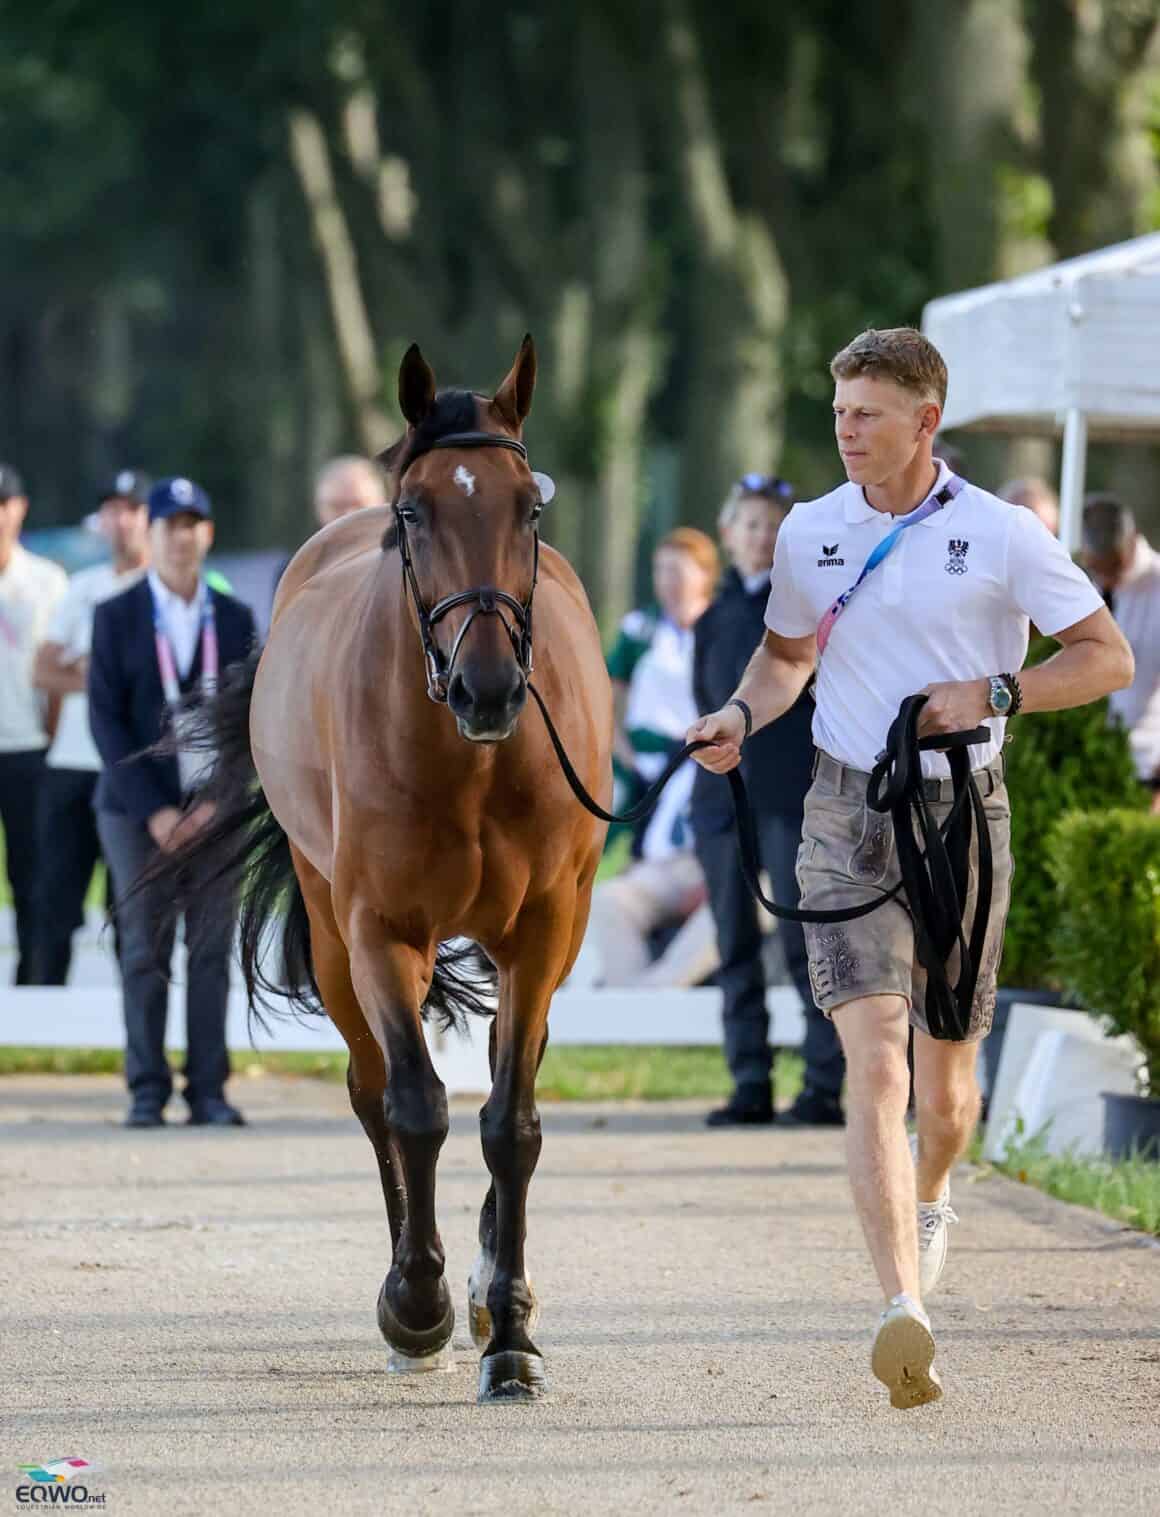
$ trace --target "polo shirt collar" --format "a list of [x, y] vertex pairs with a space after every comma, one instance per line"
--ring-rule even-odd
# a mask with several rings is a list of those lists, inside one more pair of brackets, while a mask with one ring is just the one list
[[6, 578], [10, 575], [14, 581], [20, 577], [24, 569], [25, 563], [29, 556], [27, 551], [19, 541], [14, 544], [7, 568], [0, 572], [0, 577]]
[[[859, 524], [884, 515], [867, 502], [862, 488], [849, 483], [846, 490], [845, 519], [849, 524]], [[951, 471], [943, 459], [935, 459], [938, 466], [938, 475], [930, 494], [937, 493], [951, 477]], [[952, 500], [942, 512], [933, 513], [917, 525], [924, 527], [933, 527], [946, 518], [946, 512], [953, 508], [956, 502]], [[917, 504], [924, 504], [929, 495]]]

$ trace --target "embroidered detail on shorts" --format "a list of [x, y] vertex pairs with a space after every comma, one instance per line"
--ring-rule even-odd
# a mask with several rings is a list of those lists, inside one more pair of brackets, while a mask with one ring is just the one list
[[887, 815], [873, 812], [867, 807], [865, 813], [863, 838], [851, 856], [848, 868], [852, 878], [861, 883], [879, 883], [884, 879], [890, 858], [893, 844], [893, 835], [891, 821]]
[[859, 960], [852, 950], [848, 936], [841, 926], [820, 929], [813, 936], [812, 951], [808, 957], [811, 983], [816, 999], [820, 1001], [855, 984], [859, 969]]

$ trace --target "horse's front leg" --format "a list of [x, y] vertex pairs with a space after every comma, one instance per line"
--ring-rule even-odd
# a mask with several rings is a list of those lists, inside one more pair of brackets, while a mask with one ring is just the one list
[[496, 956], [501, 964], [500, 997], [495, 1027], [495, 1050], [492, 1091], [480, 1114], [483, 1153], [493, 1180], [495, 1203], [494, 1263], [487, 1298], [491, 1335], [481, 1361], [479, 1397], [481, 1401], [541, 1395], [546, 1387], [542, 1357], [529, 1336], [535, 1302], [525, 1273], [526, 1195], [541, 1149], [541, 1126], [535, 1102], [535, 1078], [546, 1042], [550, 1001], [568, 957], [573, 933], [574, 900], [555, 897], [521, 912], [514, 932]]
[[454, 1327], [454, 1311], [444, 1272], [444, 1252], [435, 1219], [435, 1187], [437, 1159], [449, 1127], [446, 1092], [431, 1063], [419, 1013], [427, 988], [431, 960], [410, 947], [387, 938], [377, 917], [368, 911], [352, 922], [351, 975], [365, 1018], [383, 1050], [386, 1066], [385, 1129], [402, 1165], [406, 1204], [391, 1266], [378, 1297], [379, 1328], [392, 1349], [391, 1368], [400, 1372], [450, 1367], [449, 1345]]

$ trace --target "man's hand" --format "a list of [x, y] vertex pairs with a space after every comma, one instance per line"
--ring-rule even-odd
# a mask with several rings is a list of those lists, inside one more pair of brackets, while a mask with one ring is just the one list
[[168, 843], [164, 846], [167, 851], [173, 851], [189, 843], [203, 827], [211, 821], [215, 813], [215, 806], [208, 802], [202, 802], [182, 818], [170, 836]]
[[993, 715], [989, 702], [990, 684], [987, 678], [972, 681], [935, 683], [926, 686], [921, 693], [929, 697], [920, 711], [917, 730], [920, 737], [971, 730]]
[[728, 705], [703, 717], [690, 727], [686, 735], [686, 742], [709, 741], [715, 745], [692, 755], [696, 762], [711, 773], [724, 774], [735, 768], [740, 761], [742, 744], [745, 734], [745, 716], [736, 705]]
[[147, 823], [148, 830], [154, 842], [164, 851], [169, 851], [171, 838], [181, 819], [181, 813], [177, 807], [168, 806], [160, 809], [149, 817]]

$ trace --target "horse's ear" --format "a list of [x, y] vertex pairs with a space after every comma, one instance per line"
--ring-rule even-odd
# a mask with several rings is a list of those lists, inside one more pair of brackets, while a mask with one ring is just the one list
[[499, 418], [515, 431], [519, 431], [531, 408], [536, 375], [536, 353], [531, 334], [526, 334], [512, 368], [497, 391], [491, 403], [491, 408]]
[[435, 374], [423, 356], [417, 344], [413, 343], [406, 352], [401, 363], [398, 382], [398, 393], [400, 408], [404, 417], [413, 426], [417, 426], [426, 418], [435, 401]]

